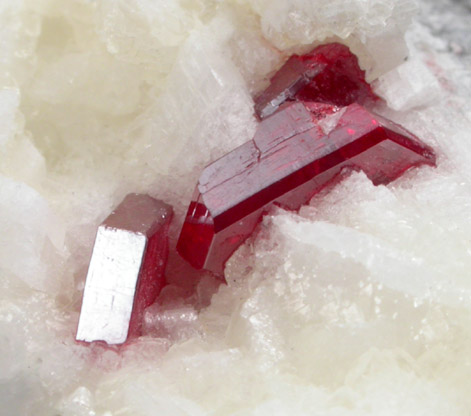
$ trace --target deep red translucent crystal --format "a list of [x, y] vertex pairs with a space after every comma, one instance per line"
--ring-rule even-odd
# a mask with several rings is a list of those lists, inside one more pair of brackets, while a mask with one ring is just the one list
[[168, 256], [168, 229], [173, 213], [172, 207], [147, 195], [129, 194], [98, 228], [96, 239], [87, 275], [76, 339], [80, 341], [104, 341], [110, 344], [120, 344], [130, 337], [139, 335], [141, 331], [144, 309], [154, 302], [165, 282], [164, 272]]
[[311, 101], [327, 103], [340, 106], [345, 106], [355, 102], [364, 104], [377, 99], [365, 79], [365, 74], [358, 65], [357, 57], [344, 45], [337, 43], [333, 43], [320, 46], [305, 55], [292, 55], [271, 79], [268, 88], [255, 98], [255, 113], [262, 119], [274, 113], [283, 102], [298, 99], [305, 101]]
[[294, 210], [309, 201], [312, 196], [346, 168], [363, 170], [374, 184], [385, 184], [395, 179], [408, 169], [421, 164], [435, 165], [434, 151], [409, 132], [392, 122], [370, 112], [357, 103], [341, 108], [330, 105], [298, 101], [284, 104], [279, 111], [261, 122], [253, 139], [207, 166], [201, 174], [178, 241], [177, 250], [193, 267], [206, 269], [218, 274], [223, 272], [224, 263], [243, 241], [251, 234], [264, 212], [273, 204]]

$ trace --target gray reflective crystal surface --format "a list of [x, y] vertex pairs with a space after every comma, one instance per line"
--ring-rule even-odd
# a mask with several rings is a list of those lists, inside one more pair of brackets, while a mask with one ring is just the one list
[[[133, 310], [137, 301], [139, 281], [145, 265], [155, 271], [154, 276], [147, 276], [147, 286], [149, 279], [164, 279], [156, 272], [162, 264], [162, 256], [166, 257], [166, 243], [162, 254], [155, 250], [147, 256], [149, 238], [160, 238], [156, 235], [171, 218], [172, 210], [168, 205], [147, 195], [130, 194], [123, 201], [98, 228], [96, 239], [88, 271], [76, 339], [80, 341], [90, 342], [100, 340], [112, 344], [121, 344], [128, 338]], [[150, 285], [150, 290], [156, 291], [161, 285]], [[166, 231], [159, 237], [167, 239]]]

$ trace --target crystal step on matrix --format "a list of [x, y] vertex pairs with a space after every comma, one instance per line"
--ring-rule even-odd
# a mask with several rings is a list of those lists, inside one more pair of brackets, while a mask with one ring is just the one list
[[255, 111], [259, 118], [262, 119], [272, 114], [286, 101], [300, 99], [298, 100], [328, 103], [339, 106], [344, 106], [354, 103], [364, 104], [377, 99], [365, 79], [365, 74], [359, 66], [357, 57], [351, 53], [347, 46], [337, 43], [331, 43], [318, 47], [304, 55], [292, 55], [270, 80], [270, 85], [260, 95], [255, 98]]
[[285, 103], [280, 110], [260, 123], [253, 140], [246, 143], [206, 167], [200, 177], [177, 244], [177, 250], [193, 267], [206, 269], [218, 274], [222, 274], [225, 261], [252, 232], [263, 214], [272, 203], [294, 211], [310, 200], [312, 196], [346, 168], [363, 170], [374, 184], [385, 184], [395, 179], [409, 168], [423, 164], [435, 165], [435, 156], [433, 150], [403, 128], [370, 112], [358, 104], [352, 104], [343, 108], [323, 104], [299, 102]]
[[173, 209], [163, 202], [142, 194], [129, 194], [98, 228], [95, 242], [86, 280], [76, 339], [81, 342], [104, 341], [110, 344], [122, 344], [129, 336], [139, 335], [144, 309], [153, 303], [165, 282], [164, 273], [168, 255], [168, 228], [173, 215]]

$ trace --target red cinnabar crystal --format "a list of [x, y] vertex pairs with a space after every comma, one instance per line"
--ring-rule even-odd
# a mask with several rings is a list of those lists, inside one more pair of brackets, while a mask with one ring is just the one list
[[144, 309], [153, 303], [165, 282], [164, 273], [168, 255], [168, 229], [173, 213], [172, 207], [147, 195], [129, 194], [114, 212], [99, 226], [86, 280], [76, 340], [89, 342], [101, 340], [111, 344], [121, 344], [130, 336], [138, 335], [142, 324]]
[[436, 164], [433, 150], [403, 128], [368, 111], [356, 103], [343, 108], [317, 103], [294, 102], [286, 104], [276, 113], [261, 122], [253, 139], [206, 167], [200, 177], [179, 238], [177, 251], [196, 268], [203, 268], [221, 275], [225, 261], [252, 232], [265, 210], [273, 203], [289, 209], [297, 209], [336, 176], [343, 168], [362, 169], [375, 184], [385, 184], [395, 179], [408, 169], [421, 164]]
[[283, 102], [298, 99], [305, 101], [311, 101], [327, 103], [340, 106], [345, 106], [355, 102], [363, 104], [376, 99], [369, 85], [365, 80], [364, 72], [359, 67], [357, 58], [344, 44], [332, 43], [317, 47], [309, 53], [301, 56], [293, 55], [288, 60], [271, 79], [269, 87], [255, 99], [255, 112], [262, 119], [274, 113]]

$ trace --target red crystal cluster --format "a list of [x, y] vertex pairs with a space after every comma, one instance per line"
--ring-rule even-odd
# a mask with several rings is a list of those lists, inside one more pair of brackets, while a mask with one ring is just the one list
[[[320, 46], [304, 56], [293, 55], [272, 78], [269, 87], [255, 99], [255, 111], [261, 121], [252, 140], [230, 152], [204, 169], [197, 184], [177, 245], [179, 254], [197, 269], [206, 269], [222, 276], [225, 262], [253, 231], [264, 213], [274, 204], [294, 211], [346, 169], [361, 170], [376, 184], [387, 184], [410, 168], [422, 164], [435, 165], [435, 155], [433, 150], [404, 128], [371, 112], [367, 107], [377, 99], [367, 82], [356, 58], [346, 46], [334, 43]], [[138, 335], [144, 309], [153, 302], [163, 286], [168, 250], [168, 228], [172, 215], [172, 207], [144, 195], [129, 195], [99, 228], [85, 287], [77, 339], [85, 341], [103, 340], [111, 344], [122, 343], [131, 335]]]
[[359, 66], [356, 58], [345, 45], [334, 43], [318, 46], [311, 52], [301, 56], [293, 54], [271, 79], [270, 84], [255, 100], [255, 113], [262, 119], [274, 113], [283, 102], [290, 100], [300, 100], [344, 106], [354, 103], [364, 104], [378, 100], [365, 80], [364, 73]]
[[251, 234], [264, 212], [273, 204], [296, 210], [345, 168], [362, 169], [375, 184], [385, 184], [395, 179], [408, 169], [421, 164], [435, 165], [434, 151], [405, 129], [369, 111], [358, 103], [370, 103], [375, 97], [366, 81], [355, 56], [342, 44], [329, 44], [317, 48], [305, 56], [292, 56], [271, 80], [271, 84], [255, 101], [256, 112], [262, 120], [253, 139], [207, 166], [201, 175], [187, 213], [177, 246], [178, 251], [192, 266], [222, 274], [225, 262], [243, 241]]

